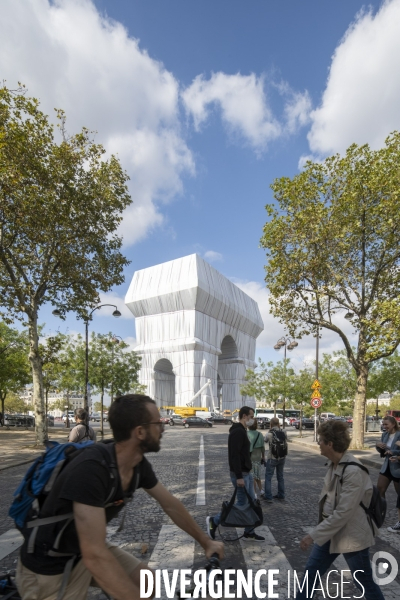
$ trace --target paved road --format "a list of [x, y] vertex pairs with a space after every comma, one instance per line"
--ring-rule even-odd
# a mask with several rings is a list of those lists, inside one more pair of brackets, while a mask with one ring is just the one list
[[[279, 568], [281, 572], [282, 586], [279, 590], [279, 598], [287, 598], [287, 573], [289, 569], [301, 572], [304, 568], [307, 555], [299, 550], [299, 541], [317, 521], [317, 501], [325, 471], [325, 459], [315, 452], [290, 443], [290, 452], [285, 469], [285, 482], [287, 490], [287, 500], [264, 506], [264, 526], [261, 533], [268, 538], [263, 545], [240, 541], [226, 544], [226, 558], [222, 566], [227, 569], [244, 569]], [[204, 529], [206, 516], [219, 510], [222, 500], [229, 498], [232, 492], [227, 463], [227, 430], [223, 425], [207, 430], [200, 430], [177, 428], [167, 428], [162, 441], [162, 450], [157, 454], [150, 454], [149, 458], [161, 482], [180, 498], [199, 524]], [[110, 522], [109, 534], [112, 541], [146, 560], [154, 567], [181, 568], [185, 565], [192, 569], [203, 568], [205, 560], [201, 548], [182, 535], [158, 506], [143, 490], [139, 490], [128, 508], [123, 532], [117, 533], [118, 523]], [[12, 528], [12, 521], [6, 516], [12, 493], [27, 467], [17, 467], [0, 473], [0, 534], [6, 535]], [[383, 550], [390, 553], [400, 564], [400, 535], [389, 533], [383, 528], [372, 551]], [[205, 506], [196, 505], [196, 497], [199, 467], [199, 455], [201, 435], [204, 439], [205, 467]], [[395, 508], [396, 498], [394, 490], [389, 488], [387, 525], [396, 522], [397, 513]], [[395, 582], [383, 589], [386, 599], [400, 598], [400, 576]], [[0, 571], [15, 568], [17, 550], [8, 554], [0, 562]], [[89, 598], [103, 599], [101, 593], [92, 591]], [[349, 595], [360, 596], [350, 585], [347, 591]], [[376, 469], [370, 469], [372, 478], [376, 481], [378, 473]], [[3, 542], [3, 550], [6, 542], [0, 538], [0, 557]], [[345, 568], [339, 559], [336, 569]]]

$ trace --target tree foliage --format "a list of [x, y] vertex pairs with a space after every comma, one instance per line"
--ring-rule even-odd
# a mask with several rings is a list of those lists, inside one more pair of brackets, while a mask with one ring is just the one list
[[28, 383], [31, 381], [31, 377], [28, 358], [28, 337], [26, 331], [20, 332], [0, 321], [0, 393], [1, 411], [4, 415], [6, 397], [10, 400]]
[[[388, 137], [384, 148], [373, 152], [368, 146], [351, 145], [344, 156], [335, 155], [320, 163], [307, 162], [303, 171], [292, 178], [284, 177], [275, 181], [272, 186], [277, 205], [267, 205], [268, 219], [261, 242], [267, 253], [266, 284], [270, 291], [271, 311], [286, 325], [290, 334], [299, 337], [316, 331], [319, 326], [338, 333], [343, 343], [348, 359], [355, 371], [357, 379], [354, 419], [353, 447], [363, 447], [366, 388], [370, 364], [378, 359], [392, 354], [400, 342], [400, 300], [398, 292], [400, 284], [400, 133], [394, 132]], [[345, 331], [341, 319], [345, 310], [359, 337], [355, 350]]]
[[99, 291], [107, 292], [113, 285], [123, 283], [123, 268], [129, 263], [120, 251], [122, 240], [116, 232], [122, 218], [122, 213], [131, 201], [126, 184], [128, 178], [115, 155], [106, 159], [104, 147], [92, 142], [90, 132], [84, 128], [80, 133], [68, 136], [65, 129], [65, 114], [58, 110], [59, 133], [57, 139], [49, 117], [40, 111], [38, 99], [27, 97], [23, 89], [14, 92], [4, 87], [0, 89], [0, 286], [5, 319], [21, 318], [27, 322], [30, 345], [29, 359], [32, 367], [37, 443], [43, 444], [45, 437], [42, 361], [39, 350], [38, 327], [38, 312], [43, 303], [50, 302], [64, 311], [76, 311], [80, 316], [85, 316], [85, 308], [99, 302]]

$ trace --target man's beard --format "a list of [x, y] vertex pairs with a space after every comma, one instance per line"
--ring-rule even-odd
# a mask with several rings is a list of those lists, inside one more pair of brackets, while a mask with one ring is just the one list
[[156, 452], [160, 451], [160, 439], [156, 440], [150, 438], [149, 434], [148, 433], [146, 439], [141, 441], [140, 443], [140, 447], [143, 453]]

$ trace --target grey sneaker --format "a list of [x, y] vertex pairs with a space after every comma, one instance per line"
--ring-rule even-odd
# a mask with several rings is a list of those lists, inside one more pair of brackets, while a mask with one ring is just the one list
[[399, 521], [393, 526], [386, 529], [390, 532], [396, 533], [400, 533], [400, 521]]
[[213, 518], [208, 516], [206, 519], [206, 522], [207, 532], [210, 538], [215, 539], [216, 529]]

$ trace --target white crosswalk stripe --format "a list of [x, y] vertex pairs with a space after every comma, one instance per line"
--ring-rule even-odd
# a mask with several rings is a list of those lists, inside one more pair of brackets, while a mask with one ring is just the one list
[[204, 506], [206, 505], [205, 484], [205, 465], [204, 442], [204, 436], [201, 436], [200, 443], [199, 464], [198, 479], [196, 497], [196, 505]]
[[[258, 535], [265, 537], [265, 541], [261, 542], [246, 541], [243, 537], [239, 540], [245, 562], [248, 569], [252, 569], [254, 578], [257, 571], [264, 569], [273, 570], [278, 570], [278, 573], [273, 577], [279, 584], [273, 587], [273, 592], [279, 594], [279, 599], [286, 599], [289, 597], [288, 590], [288, 572], [292, 571], [291, 566], [284, 553], [276, 541], [270, 529], [265, 525], [257, 528], [256, 531]], [[268, 580], [265, 576], [260, 578], [260, 591], [267, 594], [266, 598], [271, 597], [272, 588], [268, 589]], [[242, 535], [243, 529], [237, 529], [238, 536]]]
[[[151, 556], [148, 564], [149, 568], [155, 570], [160, 569], [168, 571], [169, 581], [172, 582], [172, 572], [175, 570], [187, 569], [192, 570], [194, 559], [194, 552], [195, 544], [193, 539], [175, 525], [163, 525], [159, 534], [158, 539]], [[167, 600], [167, 595], [163, 578], [161, 578], [160, 595], [156, 595], [163, 600]]]
[[23, 542], [23, 537], [21, 533], [16, 529], [10, 529], [5, 533], [0, 536], [0, 560], [1, 560], [13, 552], [21, 546]]

